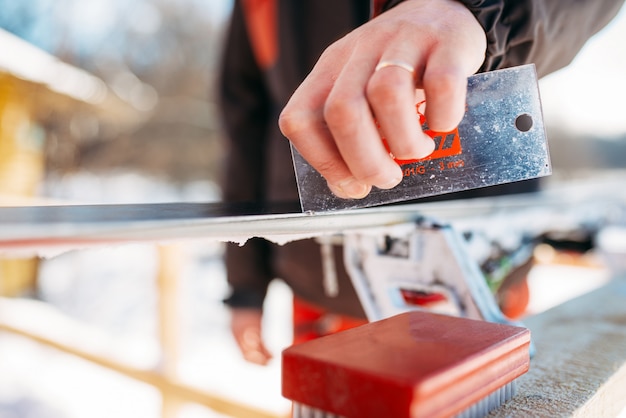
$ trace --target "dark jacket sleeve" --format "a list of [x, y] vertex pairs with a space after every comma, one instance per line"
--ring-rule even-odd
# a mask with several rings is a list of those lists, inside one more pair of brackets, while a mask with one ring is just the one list
[[[266, 138], [270, 122], [269, 98], [263, 75], [256, 62], [249, 42], [240, 2], [236, 1], [226, 37], [219, 88], [220, 108], [222, 112], [222, 120], [226, 142], [226, 151], [221, 183], [223, 200], [227, 202], [243, 202], [262, 201], [264, 182], [263, 176], [265, 160]], [[253, 239], [241, 247], [236, 244], [227, 244], [225, 258], [228, 281], [233, 294], [224, 302], [234, 307], [248, 307], [261, 308], [271, 278], [269, 272], [267, 252], [269, 243], [259, 239]]]
[[487, 71], [530, 63], [534, 63], [540, 77], [567, 66], [591, 36], [598, 32], [612, 20], [623, 4], [623, 0], [535, 0], [527, 1], [511, 0], [507, 1], [497, 0], [461, 0], [476, 17], [485, 30], [488, 41], [487, 55], [481, 71]]
[[[484, 29], [487, 36], [488, 43], [485, 60], [480, 70], [482, 72], [525, 64], [535, 63], [539, 77], [541, 77], [568, 65], [590, 37], [596, 33], [612, 20], [623, 4], [623, 0], [460, 0], [473, 13]], [[383, 6], [384, 10], [391, 8], [403, 0], [390, 0]]]

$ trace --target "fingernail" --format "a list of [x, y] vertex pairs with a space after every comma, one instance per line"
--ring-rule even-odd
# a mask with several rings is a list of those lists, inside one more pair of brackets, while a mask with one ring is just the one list
[[421, 138], [422, 145], [420, 149], [421, 152], [418, 158], [424, 158], [428, 156], [434, 152], [435, 148], [435, 144], [434, 140], [430, 137], [428, 135], [424, 134], [422, 140]]
[[377, 187], [381, 189], [391, 189], [398, 185], [402, 180], [402, 179], [401, 175], [400, 177], [395, 177], [391, 179], [387, 182], [379, 185]]
[[335, 194], [339, 197], [345, 198], [360, 199], [364, 197], [368, 194], [370, 190], [369, 186], [353, 178], [351, 178], [334, 185], [329, 184], [329, 186], [333, 192]]

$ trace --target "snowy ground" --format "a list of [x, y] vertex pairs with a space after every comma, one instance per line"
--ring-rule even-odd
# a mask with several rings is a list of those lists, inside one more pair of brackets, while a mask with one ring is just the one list
[[[280, 352], [290, 341], [290, 290], [278, 281], [270, 290], [264, 329], [268, 344], [275, 356], [267, 367], [251, 365], [241, 359], [228, 330], [228, 313], [221, 302], [227, 291], [220, 242], [194, 242], [179, 243], [184, 259], [178, 280], [180, 296], [180, 376], [184, 381], [216, 394], [271, 412], [287, 415], [290, 403], [280, 396]], [[156, 247], [149, 244], [128, 244], [68, 252], [43, 261], [40, 275], [40, 297], [65, 314], [91, 325], [124, 342], [125, 355], [140, 365], [149, 366], [158, 363], [155, 280], [157, 265]], [[160, 397], [155, 389], [89, 363], [41, 346], [16, 336], [0, 334], [0, 418], [51, 418], [160, 417]], [[110, 202], [113, 195], [116, 202], [205, 201], [216, 199], [215, 190], [208, 184], [193, 184], [182, 189], [132, 173], [122, 173], [106, 177], [97, 177], [86, 174], [55, 180], [49, 195], [94, 203]], [[535, 313], [603, 284], [609, 278], [606, 270], [569, 267], [540, 266], [533, 270], [529, 279], [532, 295], [530, 311]], [[203, 407], [188, 405], [181, 410], [180, 418], [208, 418], [221, 416]]]
[[[273, 283], [268, 296], [264, 328], [267, 342], [275, 357], [267, 367], [250, 365], [241, 359], [228, 328], [229, 314], [221, 302], [228, 291], [221, 257], [222, 244], [214, 242], [181, 242], [178, 249], [184, 258], [178, 281], [180, 296], [180, 377], [186, 382], [213, 393], [278, 414], [287, 414], [290, 403], [280, 396], [279, 353], [292, 339], [289, 324], [291, 315], [290, 290], [280, 282]], [[129, 244], [68, 252], [43, 261], [40, 274], [40, 297], [71, 317], [92, 325], [124, 341], [130, 358], [147, 367], [158, 362], [155, 281], [157, 266], [156, 246], [148, 244]], [[0, 333], [0, 418], [160, 417], [160, 398], [156, 389], [51, 349], [45, 349], [20, 337]], [[217, 198], [210, 184], [194, 184], [181, 189], [130, 172], [107, 177], [98, 177], [86, 174], [56, 180], [48, 195], [85, 202], [100, 203], [126, 202], [208, 201]], [[180, 417], [211, 417], [219, 415], [199, 406], [185, 406]]]

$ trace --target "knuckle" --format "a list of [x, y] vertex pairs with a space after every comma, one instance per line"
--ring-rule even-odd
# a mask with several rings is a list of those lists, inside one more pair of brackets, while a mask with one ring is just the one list
[[329, 97], [329, 98], [324, 105], [323, 112], [324, 118], [329, 126], [339, 126], [358, 119], [359, 115], [360, 101], [357, 97], [342, 96], [338, 97]]
[[461, 77], [456, 73], [448, 71], [439, 71], [435, 72], [431, 72], [424, 75], [424, 83], [429, 86], [429, 91], [437, 95], [449, 95], [458, 91], [458, 89], [463, 87], [466, 82], [465, 77]]
[[406, 81], [400, 76], [402, 75], [395, 72], [385, 71], [375, 73], [368, 83], [366, 89], [366, 93], [369, 100], [382, 104], [391, 104], [397, 100], [397, 92], [401, 89], [406, 88]]
[[279, 127], [284, 136], [291, 138], [301, 132], [305, 131], [312, 122], [312, 118], [305, 113], [292, 111], [290, 108], [285, 108], [280, 114], [278, 120]]

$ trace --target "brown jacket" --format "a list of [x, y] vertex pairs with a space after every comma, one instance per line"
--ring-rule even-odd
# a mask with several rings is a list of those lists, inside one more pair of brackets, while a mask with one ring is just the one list
[[[367, 20], [374, 14], [381, 13], [403, 0], [236, 0], [225, 46], [220, 93], [224, 125], [229, 147], [222, 186], [224, 200], [231, 202], [251, 202], [292, 201], [298, 198], [288, 142], [280, 133], [277, 123], [278, 115], [295, 89], [308, 73], [323, 50], [332, 42]], [[486, 71], [534, 62], [540, 77], [569, 64], [586, 40], [608, 23], [621, 7], [623, 0], [580, 0], [573, 4], [568, 0], [462, 0], [485, 29], [488, 40], [487, 56], [480, 71]], [[339, 313], [362, 316], [363, 312], [342, 266], [341, 247], [336, 252], [340, 291], [339, 296], [332, 298], [324, 296], [319, 246], [312, 240], [297, 241], [283, 246], [277, 246], [260, 239], [252, 239], [245, 246], [228, 245], [226, 263], [232, 294], [225, 302], [234, 307], [261, 307], [270, 281], [276, 278], [284, 279], [298, 296]], [[536, 187], [536, 181], [515, 186], [507, 186], [448, 196], [452, 198], [530, 190]]]

